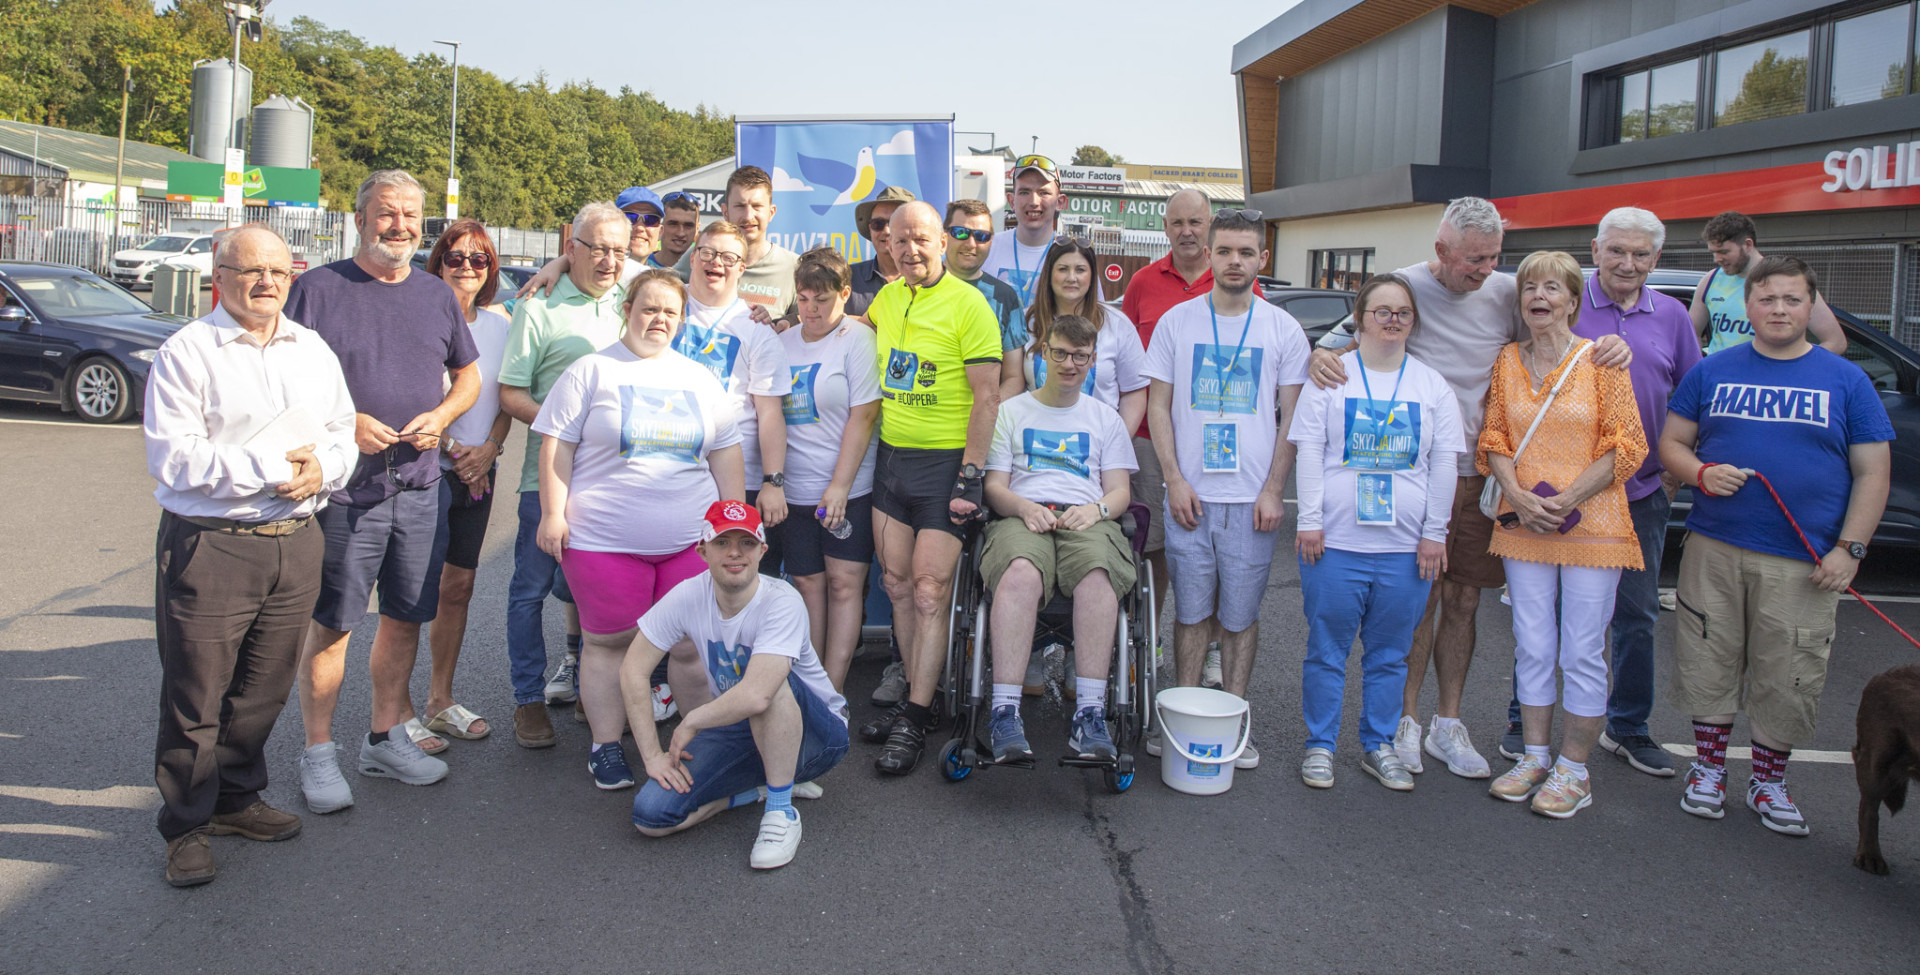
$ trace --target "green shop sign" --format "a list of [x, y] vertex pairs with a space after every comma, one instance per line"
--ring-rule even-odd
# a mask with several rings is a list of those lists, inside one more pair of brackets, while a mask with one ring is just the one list
[[1077, 194], [1069, 193], [1067, 212], [1095, 219], [1104, 226], [1140, 230], [1162, 230], [1166, 203], [1164, 197], [1142, 197], [1085, 193]]
[[[319, 206], [321, 175], [318, 169], [251, 167], [242, 170], [243, 197], [246, 203], [256, 205], [307, 207], [311, 208]], [[204, 203], [222, 203], [225, 169], [220, 163], [191, 161], [168, 162], [167, 200]]]

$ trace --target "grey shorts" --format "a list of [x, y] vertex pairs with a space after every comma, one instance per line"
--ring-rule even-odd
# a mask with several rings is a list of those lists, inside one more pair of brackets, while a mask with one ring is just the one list
[[1162, 468], [1151, 441], [1144, 437], [1134, 436], [1133, 442], [1138, 468], [1131, 476], [1131, 501], [1146, 505], [1152, 515], [1144, 548], [1149, 553], [1162, 551], [1165, 547], [1165, 531], [1163, 513], [1166, 495]]
[[449, 533], [446, 511], [451, 502], [451, 480], [443, 479], [430, 488], [403, 491], [364, 509], [330, 504], [315, 514], [326, 540], [320, 592], [312, 617], [318, 624], [336, 631], [351, 631], [365, 617], [370, 596], [378, 582], [380, 614], [401, 622], [426, 623], [437, 615], [441, 571], [448, 547]]
[[1196, 529], [1189, 531], [1174, 520], [1163, 502], [1160, 514], [1166, 520], [1165, 551], [1179, 624], [1196, 625], [1216, 615], [1224, 629], [1238, 634], [1258, 621], [1278, 534], [1278, 529], [1262, 532], [1253, 528], [1254, 503], [1202, 502], [1203, 515]]

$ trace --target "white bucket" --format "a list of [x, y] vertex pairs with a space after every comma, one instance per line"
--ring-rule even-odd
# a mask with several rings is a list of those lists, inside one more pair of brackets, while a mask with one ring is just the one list
[[1212, 795], [1226, 792], [1232, 785], [1234, 763], [1248, 745], [1252, 730], [1248, 702], [1224, 691], [1198, 687], [1179, 687], [1159, 691], [1155, 701], [1155, 719], [1162, 732], [1162, 781], [1172, 789], [1194, 795]]

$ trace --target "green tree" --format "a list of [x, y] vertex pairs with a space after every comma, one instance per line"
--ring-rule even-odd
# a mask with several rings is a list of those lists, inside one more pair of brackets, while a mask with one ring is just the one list
[[1738, 90], [1719, 112], [1716, 124], [1727, 125], [1800, 113], [1806, 109], [1808, 63], [1805, 54], [1787, 57], [1769, 46], [1743, 76]]
[[1115, 167], [1124, 164], [1124, 158], [1116, 154], [1111, 154], [1098, 145], [1084, 145], [1076, 149], [1070, 165], [1098, 167]]

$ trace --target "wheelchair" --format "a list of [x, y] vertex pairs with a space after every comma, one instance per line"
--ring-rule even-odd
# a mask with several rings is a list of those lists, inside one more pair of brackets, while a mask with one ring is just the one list
[[[995, 763], [987, 733], [991, 711], [991, 649], [989, 619], [991, 596], [978, 571], [984, 532], [979, 522], [969, 528], [955, 574], [942, 693], [946, 714], [952, 716], [952, 733], [940, 754], [939, 769], [949, 782], [963, 781], [977, 769], [1000, 766], [1033, 769], [1032, 759]], [[1112, 760], [1084, 759], [1078, 756], [1060, 756], [1058, 766], [1101, 769], [1109, 790], [1123, 794], [1135, 781], [1137, 748], [1150, 726], [1155, 685], [1154, 643], [1158, 629], [1152, 598], [1152, 564], [1143, 556], [1151, 510], [1137, 501], [1122, 516], [1119, 522], [1132, 550], [1137, 582], [1118, 607], [1114, 661], [1108, 677], [1107, 724], [1118, 756]], [[1072, 647], [1072, 603], [1068, 597], [1056, 594], [1038, 613], [1037, 635], [1044, 640]]]

